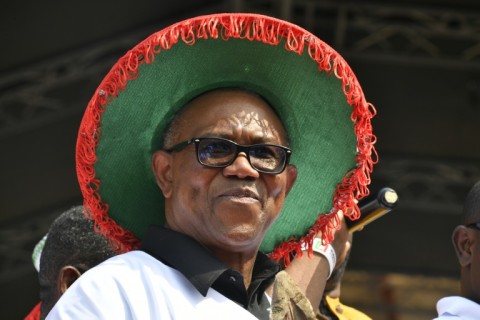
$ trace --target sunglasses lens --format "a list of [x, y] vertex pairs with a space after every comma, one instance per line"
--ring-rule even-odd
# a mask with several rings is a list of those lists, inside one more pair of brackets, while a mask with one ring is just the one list
[[227, 141], [218, 139], [204, 139], [199, 142], [198, 148], [198, 158], [200, 162], [204, 165], [217, 167], [225, 165], [231, 162], [233, 157], [235, 156], [235, 145]]
[[285, 150], [277, 146], [261, 145], [251, 146], [249, 154], [251, 165], [256, 169], [264, 172], [275, 173], [282, 171], [285, 165], [286, 158], [286, 154]]

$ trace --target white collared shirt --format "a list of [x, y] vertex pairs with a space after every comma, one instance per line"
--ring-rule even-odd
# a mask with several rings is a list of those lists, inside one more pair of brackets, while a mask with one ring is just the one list
[[441, 299], [437, 302], [437, 306], [438, 318], [433, 319], [435, 320], [479, 320], [480, 318], [480, 305], [470, 300], [463, 297], [457, 296], [453, 296], [449, 297], [445, 297]]
[[67, 290], [54, 307], [47, 317], [48, 320], [57, 319], [136, 319], [140, 320], [157, 319], [247, 319], [251, 320], [256, 319], [251, 313], [211, 288], [205, 297], [178, 271], [167, 266], [143, 251], [133, 251], [113, 257], [86, 272]]

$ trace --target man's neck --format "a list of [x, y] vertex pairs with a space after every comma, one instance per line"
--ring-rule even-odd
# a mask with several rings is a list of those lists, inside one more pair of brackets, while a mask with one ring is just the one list
[[243, 277], [246, 290], [250, 285], [251, 281], [256, 258], [257, 252], [244, 253], [234, 252], [226, 252], [222, 250], [213, 250], [212, 253], [221, 261], [227, 265], [232, 269], [239, 272]]

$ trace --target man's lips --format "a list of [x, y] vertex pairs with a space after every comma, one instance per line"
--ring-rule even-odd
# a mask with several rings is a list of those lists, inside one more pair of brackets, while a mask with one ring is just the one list
[[260, 200], [259, 194], [254, 191], [249, 189], [231, 189], [222, 193], [219, 197], [221, 198], [242, 199], [250, 199], [258, 201]]

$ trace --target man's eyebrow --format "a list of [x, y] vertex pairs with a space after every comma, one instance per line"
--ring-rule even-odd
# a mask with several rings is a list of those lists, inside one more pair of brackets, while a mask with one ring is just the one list
[[271, 144], [284, 146], [289, 147], [289, 145], [288, 141], [284, 142], [280, 141], [278, 141], [282, 139], [277, 139], [274, 137], [254, 137], [249, 144], [253, 145], [260, 144]]
[[252, 138], [252, 144], [270, 144], [283, 145], [287, 146], [289, 145], [289, 141], [287, 137], [283, 136], [279, 131], [275, 130], [274, 133], [267, 134], [267, 133], [257, 135]]
[[[289, 147], [289, 142], [286, 137], [284, 142], [278, 140], [282, 140], [280, 136], [276, 136], [271, 134], [259, 134], [252, 137], [249, 137], [250, 143], [247, 143], [251, 145], [258, 144], [270, 144], [281, 145]], [[226, 132], [216, 131], [209, 131], [211, 132], [202, 133], [194, 137], [197, 138], [204, 137], [215, 138], [221, 138], [231, 140], [236, 142], [231, 131]]]
[[209, 132], [200, 134], [194, 137], [197, 138], [220, 138], [232, 140], [233, 139], [231, 134], [230, 133], [220, 132], [211, 132], [211, 131]]

